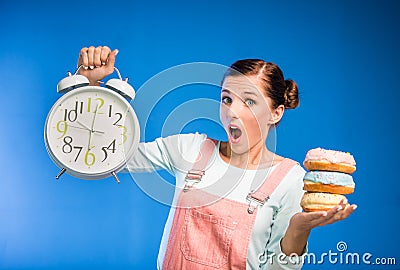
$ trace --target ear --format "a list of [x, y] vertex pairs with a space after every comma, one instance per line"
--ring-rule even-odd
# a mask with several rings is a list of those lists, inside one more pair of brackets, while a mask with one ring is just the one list
[[269, 120], [269, 124], [275, 124], [279, 122], [283, 116], [285, 109], [284, 105], [280, 105], [272, 111], [271, 112], [271, 119]]

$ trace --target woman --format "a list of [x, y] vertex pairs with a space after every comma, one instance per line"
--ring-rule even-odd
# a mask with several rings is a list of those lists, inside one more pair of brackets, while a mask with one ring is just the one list
[[[161, 243], [157, 265], [159, 269], [301, 269], [302, 263], [293, 259], [305, 253], [307, 241], [311, 229], [347, 218], [357, 207], [344, 201], [331, 210], [309, 213], [301, 212], [300, 201], [303, 194], [302, 188], [304, 171], [296, 162], [277, 155], [266, 148], [266, 140], [271, 128], [279, 123], [286, 109], [296, 108], [299, 102], [297, 84], [293, 81], [284, 79], [282, 72], [275, 64], [256, 59], [248, 59], [235, 62], [227, 71], [222, 81], [220, 116], [222, 124], [228, 134], [228, 142], [218, 142], [208, 139], [205, 134], [182, 134], [165, 138], [160, 138], [153, 142], [140, 144], [137, 154], [126, 164], [129, 171], [143, 171], [157, 169], [167, 169], [176, 176], [176, 190], [174, 200], [175, 207], [171, 208]], [[87, 77], [92, 85], [96, 85], [102, 79], [113, 72], [115, 60], [118, 50], [111, 51], [107, 46], [97, 48], [93, 47], [81, 49], [78, 64], [84, 67], [79, 73]]]

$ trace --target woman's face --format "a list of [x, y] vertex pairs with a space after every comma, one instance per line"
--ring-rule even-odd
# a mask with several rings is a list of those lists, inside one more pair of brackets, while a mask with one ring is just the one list
[[220, 119], [227, 133], [231, 148], [234, 153], [241, 154], [247, 152], [257, 145], [263, 146], [267, 138], [270, 126], [281, 119], [283, 112], [283, 106], [278, 106], [278, 109], [272, 111], [272, 103], [270, 98], [266, 96], [259, 80], [255, 74], [251, 76], [229, 76], [225, 78], [222, 85], [221, 94]]

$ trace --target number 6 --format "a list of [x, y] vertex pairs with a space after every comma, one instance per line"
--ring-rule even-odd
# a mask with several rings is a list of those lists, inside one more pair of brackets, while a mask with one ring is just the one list
[[[89, 151], [91, 150], [87, 150], [86, 154], [85, 155], [84, 161], [87, 166], [92, 166], [95, 162], [95, 156], [94, 154]], [[91, 160], [91, 163], [88, 162], [89, 156]]]

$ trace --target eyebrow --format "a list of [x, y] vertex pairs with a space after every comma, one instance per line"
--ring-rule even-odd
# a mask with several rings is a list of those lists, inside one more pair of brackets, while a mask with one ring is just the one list
[[244, 94], [253, 95], [257, 97], [259, 96], [255, 93], [253, 92], [246, 92], [248, 91], [244, 92]]
[[[245, 91], [244, 94], [251, 95], [258, 97], [258, 95], [257, 94], [253, 92]], [[221, 90], [221, 92], [224, 92], [231, 93], [231, 91], [228, 91], [230, 90], [224, 88], [224, 89]]]

